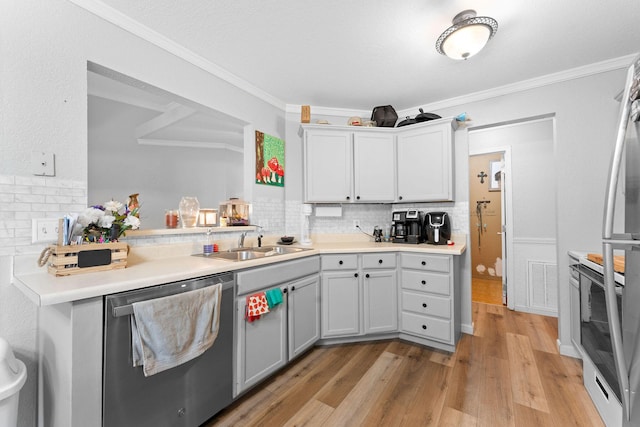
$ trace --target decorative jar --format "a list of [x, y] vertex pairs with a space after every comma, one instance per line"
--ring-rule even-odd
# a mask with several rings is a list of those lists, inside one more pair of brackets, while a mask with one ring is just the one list
[[198, 221], [198, 217], [200, 208], [200, 204], [197, 197], [189, 196], [183, 196], [179, 204], [180, 222], [183, 228], [189, 228], [196, 227]]

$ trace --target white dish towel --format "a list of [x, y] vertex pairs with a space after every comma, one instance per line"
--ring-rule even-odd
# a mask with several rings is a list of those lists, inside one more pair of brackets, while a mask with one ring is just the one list
[[177, 366], [195, 358], [212, 346], [218, 334], [222, 291], [222, 284], [217, 284], [200, 289], [151, 300], [133, 303], [133, 313], [131, 319], [133, 367], [142, 366], [146, 377]]

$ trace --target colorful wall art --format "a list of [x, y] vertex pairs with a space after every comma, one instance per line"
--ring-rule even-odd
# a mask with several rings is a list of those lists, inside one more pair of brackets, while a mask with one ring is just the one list
[[270, 185], [275, 186], [284, 187], [285, 167], [284, 159], [285, 147], [285, 142], [280, 139], [256, 130], [256, 142], [255, 146], [256, 154], [256, 159], [255, 178], [257, 184]]

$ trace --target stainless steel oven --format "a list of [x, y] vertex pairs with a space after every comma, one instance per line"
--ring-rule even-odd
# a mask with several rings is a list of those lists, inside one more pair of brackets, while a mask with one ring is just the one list
[[[579, 275], [580, 305], [580, 333], [581, 343], [584, 353], [595, 367], [597, 372], [594, 380], [606, 399], [610, 399], [611, 390], [619, 402], [621, 401], [619, 383], [617, 375], [608, 319], [607, 315], [603, 274], [582, 264], [577, 264], [570, 267]], [[622, 285], [616, 285], [616, 294], [618, 301], [618, 318], [622, 320]]]
[[[105, 301], [105, 315], [103, 375], [103, 426], [189, 426], [194, 427], [200, 425], [232, 402], [233, 298], [235, 280], [232, 272], [215, 275], [106, 296]], [[198, 289], [219, 283], [223, 286], [218, 335], [212, 347], [196, 358], [176, 367], [145, 377], [141, 367], [133, 367], [132, 357], [130, 316], [132, 312], [132, 303], [173, 295]]]

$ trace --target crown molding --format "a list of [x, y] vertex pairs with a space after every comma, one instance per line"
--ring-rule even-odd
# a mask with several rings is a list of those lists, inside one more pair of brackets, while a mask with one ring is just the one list
[[516, 93], [590, 76], [598, 74], [626, 68], [630, 65], [637, 55], [637, 53], [625, 56], [603, 61], [531, 79], [525, 80], [515, 83], [444, 100], [403, 110], [398, 112], [399, 117], [413, 114], [418, 108], [422, 108], [426, 111], [435, 111], [439, 109], [443, 109], [486, 100], [497, 97]]
[[118, 27], [160, 48], [213, 75], [247, 93], [260, 99], [281, 110], [285, 109], [286, 103], [252, 84], [177, 43], [106, 4], [98, 0], [68, 0], [73, 4]]
[[[311, 106], [312, 112], [314, 114], [326, 116], [342, 116], [346, 117], [355, 116], [367, 117], [371, 114], [371, 110], [361, 110], [355, 109], [339, 108], [316, 106]], [[300, 114], [302, 105], [294, 104], [286, 104], [286, 113], [296, 113]]]
[[[525, 91], [602, 73], [627, 68], [638, 55], [632, 54], [625, 56], [583, 66], [519, 82], [469, 94], [417, 106], [397, 111], [398, 117], [412, 116], [420, 107], [425, 111], [435, 111], [446, 108], [455, 107], [474, 102], [482, 101], [497, 97]], [[349, 117], [355, 115], [367, 116], [370, 111], [326, 107], [310, 106], [313, 112], [320, 115], [339, 116]], [[300, 105], [292, 104], [287, 104], [286, 113], [300, 113]]]
[[[299, 113], [301, 106], [296, 104], [288, 104], [226, 70], [115, 9], [98, 0], [68, 0], [72, 3], [106, 21], [196, 66], [245, 92], [274, 106], [288, 113]], [[544, 76], [469, 94], [397, 111], [399, 117], [414, 114], [420, 107], [427, 111], [432, 111], [453, 107], [546, 86], [574, 79], [628, 67], [638, 54], [632, 54], [621, 57], [563, 71]], [[357, 115], [366, 117], [370, 114], [370, 110], [362, 110], [316, 106], [311, 106], [315, 114], [324, 115], [346, 117]]]

